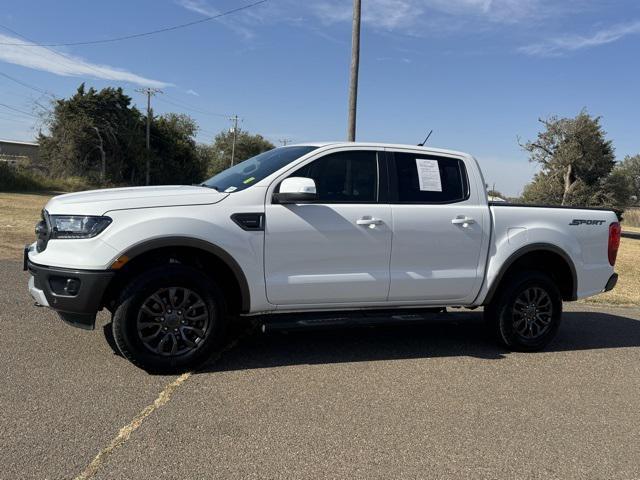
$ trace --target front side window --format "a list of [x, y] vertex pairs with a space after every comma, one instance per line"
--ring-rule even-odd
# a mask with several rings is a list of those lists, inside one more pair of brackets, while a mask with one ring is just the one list
[[213, 188], [217, 191], [231, 193], [237, 191], [243, 190], [265, 178], [273, 173], [317, 148], [313, 146], [293, 146], [289, 147], [282, 147], [273, 149], [255, 156], [221, 172], [203, 183], [202, 186]]
[[439, 204], [460, 202], [468, 198], [468, 183], [466, 171], [463, 160], [458, 159], [410, 153], [394, 153], [396, 203]]
[[378, 168], [377, 155], [375, 151], [345, 151], [327, 155], [306, 165], [290, 176], [311, 178], [315, 181], [317, 194], [319, 203], [373, 203], [377, 202], [378, 182]]

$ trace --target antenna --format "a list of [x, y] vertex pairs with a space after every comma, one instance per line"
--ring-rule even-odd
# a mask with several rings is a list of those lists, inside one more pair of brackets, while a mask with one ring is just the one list
[[433, 129], [432, 129], [427, 136], [423, 142], [418, 144], [418, 146], [422, 146], [421, 147], [425, 145], [429, 139], [433, 132]]

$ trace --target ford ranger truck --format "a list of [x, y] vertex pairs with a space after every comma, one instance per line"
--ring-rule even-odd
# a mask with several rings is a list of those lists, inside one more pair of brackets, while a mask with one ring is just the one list
[[36, 228], [37, 241], [25, 248], [24, 263], [30, 274], [28, 289], [38, 305], [55, 309], [67, 324], [93, 330], [97, 312], [106, 307], [112, 314], [113, 335], [119, 351], [131, 362], [150, 371], [180, 371], [203, 362], [224, 339], [226, 324], [242, 316], [258, 316], [264, 323], [292, 319], [312, 324], [311, 319], [385, 318], [400, 321], [418, 313], [455, 307], [483, 307], [488, 329], [506, 348], [519, 351], [539, 351], [551, 341], [560, 326], [563, 304], [613, 289], [618, 278], [614, 268], [621, 230], [615, 212], [588, 208], [543, 207], [488, 202], [483, 176], [475, 158], [465, 153], [423, 147], [369, 143], [312, 143], [275, 148], [227, 169], [197, 186], [162, 186], [106, 189], [61, 195], [50, 199]]

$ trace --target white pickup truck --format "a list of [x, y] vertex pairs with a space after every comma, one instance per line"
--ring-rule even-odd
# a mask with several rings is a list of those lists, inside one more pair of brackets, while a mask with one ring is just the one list
[[96, 313], [104, 307], [113, 312], [113, 335], [122, 355], [143, 368], [159, 371], [187, 369], [204, 360], [222, 340], [229, 319], [257, 315], [266, 324], [287, 319], [307, 324], [385, 317], [399, 321], [447, 307], [483, 307], [488, 327], [508, 349], [531, 351], [545, 347], [559, 328], [563, 303], [613, 289], [617, 279], [614, 269], [621, 229], [614, 211], [488, 203], [482, 171], [472, 156], [459, 152], [412, 146], [369, 143], [326, 143], [288, 146], [271, 150], [239, 164], [196, 186], [165, 186], [109, 189], [61, 195], [49, 201], [36, 228], [37, 242], [25, 248], [24, 268], [30, 271], [29, 290], [37, 304], [55, 309], [66, 322], [87, 329], [94, 328]]

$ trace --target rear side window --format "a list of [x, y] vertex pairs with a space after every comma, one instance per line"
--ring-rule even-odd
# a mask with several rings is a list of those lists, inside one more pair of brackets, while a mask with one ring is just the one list
[[310, 177], [315, 181], [318, 198], [317, 203], [373, 203], [377, 202], [378, 180], [378, 170], [377, 155], [375, 151], [346, 151], [327, 155], [303, 167], [290, 176]]
[[468, 180], [465, 166], [463, 160], [410, 153], [394, 153], [395, 173], [392, 168], [392, 184], [396, 186], [395, 191], [395, 203], [434, 204], [454, 203], [466, 200], [469, 195]]

